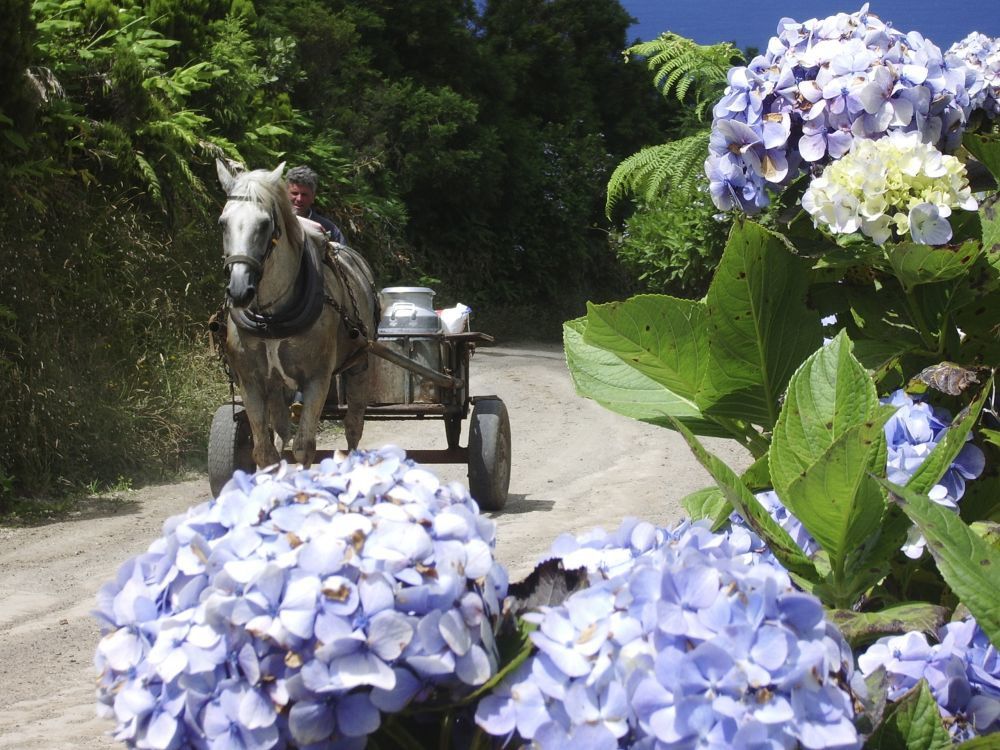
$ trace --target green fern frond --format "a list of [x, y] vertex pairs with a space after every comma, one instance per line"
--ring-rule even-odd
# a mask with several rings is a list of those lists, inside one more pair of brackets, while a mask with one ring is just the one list
[[700, 45], [687, 38], [668, 32], [651, 41], [639, 43], [625, 50], [626, 56], [646, 58], [647, 67], [654, 73], [654, 84], [666, 96], [672, 95], [681, 102], [690, 95], [694, 100], [696, 107], [703, 112], [706, 103], [715, 101], [722, 95], [730, 67], [743, 63], [743, 57], [739, 50], [730, 43], [722, 43], [711, 45]]
[[151, 197], [159, 204], [163, 204], [163, 197], [160, 182], [156, 172], [143, 154], [137, 152], [135, 155], [135, 160], [139, 173], [143, 179]]
[[708, 148], [709, 130], [705, 129], [689, 136], [663, 144], [648, 147], [627, 158], [616, 167], [609, 181], [606, 204], [606, 212], [609, 217], [617, 201], [628, 195], [639, 195], [647, 202], [651, 202], [667, 185], [672, 190], [680, 192], [693, 192], [699, 183], [702, 167]]

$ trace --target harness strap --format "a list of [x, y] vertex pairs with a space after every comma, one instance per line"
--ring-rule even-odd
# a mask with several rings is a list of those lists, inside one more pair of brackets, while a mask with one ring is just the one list
[[[361, 317], [353, 286], [348, 279], [344, 263], [344, 250], [352, 252], [347, 246], [331, 241], [326, 244], [326, 251], [323, 257], [323, 263], [334, 272], [347, 292], [352, 308], [352, 315], [338, 301], [327, 293], [326, 302], [338, 312], [349, 335], [352, 339], [360, 336], [367, 339], [369, 335], [368, 329]], [[361, 274], [368, 282], [375, 314], [374, 318], [376, 323], [380, 316], [377, 293], [375, 289], [373, 279], [369, 278], [367, 274]]]
[[322, 312], [325, 296], [322, 273], [304, 243], [301, 253], [299, 271], [294, 283], [290, 301], [279, 309], [271, 313], [255, 311], [245, 308], [230, 308], [229, 313], [235, 324], [242, 329], [266, 338], [284, 338], [301, 332], [314, 324]]
[[224, 267], [227, 268], [232, 265], [238, 263], [244, 263], [250, 266], [259, 273], [263, 273], [263, 264], [255, 258], [246, 254], [234, 254], [224, 258]]

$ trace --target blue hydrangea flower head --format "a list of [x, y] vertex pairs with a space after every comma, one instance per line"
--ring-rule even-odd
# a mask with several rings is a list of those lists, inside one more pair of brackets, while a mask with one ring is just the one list
[[865, 677], [883, 668], [889, 683], [888, 699], [897, 700], [923, 680], [927, 683], [949, 730], [957, 741], [1000, 731], [1000, 655], [972, 617], [949, 623], [939, 630], [937, 643], [931, 644], [923, 633], [912, 632], [881, 638], [858, 657], [859, 670]]
[[992, 38], [978, 32], [973, 32], [949, 48], [948, 55], [959, 59], [975, 73], [969, 87], [972, 110], [979, 109], [985, 112], [988, 118], [993, 119], [1000, 117], [1000, 38]]
[[[894, 483], [904, 485], [943, 437], [951, 422], [951, 415], [944, 410], [936, 409], [926, 402], [913, 398], [902, 390], [898, 390], [882, 401], [897, 407], [896, 413], [883, 426], [888, 448], [887, 463], [887, 478]], [[927, 493], [934, 502], [957, 511], [958, 504], [965, 492], [966, 480], [978, 478], [985, 468], [985, 456], [978, 446], [968, 441], [939, 482]], [[903, 549], [906, 555], [915, 559], [923, 554], [925, 541], [914, 526]]]
[[337, 456], [306, 470], [285, 465], [252, 474], [237, 472], [218, 497], [166, 522], [163, 535], [146, 552], [127, 562], [99, 592], [97, 614], [103, 634], [95, 655], [100, 713], [116, 721], [115, 737], [130, 747], [276, 748], [281, 747], [363, 747], [366, 737], [380, 727], [382, 712], [394, 712], [434, 694], [457, 697], [486, 682], [499, 667], [494, 633], [507, 587], [507, 573], [494, 559], [495, 523], [484, 517], [462, 484], [444, 484], [392, 446]]
[[922, 140], [947, 152], [957, 147], [974, 102], [969, 93], [980, 90], [983, 76], [956, 54], [946, 54], [915, 31], [905, 35], [869, 12], [867, 2], [858, 12], [799, 22], [784, 17], [764, 51], [746, 66], [731, 69], [723, 98], [713, 108], [713, 124], [705, 170], [714, 204], [722, 210], [735, 208], [753, 215], [769, 203], [768, 190], [780, 190], [805, 169], [838, 159], [850, 151], [855, 139], [876, 139], [891, 131], [919, 132]]
[[524, 618], [538, 625], [531, 637], [537, 651], [477, 706], [476, 723], [492, 736], [517, 737], [533, 746], [613, 748], [763, 747], [858, 748], [862, 744], [853, 723], [853, 706], [846, 686], [853, 670], [851, 653], [837, 629], [825, 619], [821, 602], [794, 589], [786, 571], [761, 559], [751, 535], [742, 528], [727, 534], [713, 534], [705, 523], [685, 522], [672, 529], [658, 529], [630, 519], [613, 535], [599, 531], [576, 538], [560, 537], [553, 549], [565, 565], [584, 564], [590, 575], [591, 587], [570, 595], [561, 605], [544, 607]]

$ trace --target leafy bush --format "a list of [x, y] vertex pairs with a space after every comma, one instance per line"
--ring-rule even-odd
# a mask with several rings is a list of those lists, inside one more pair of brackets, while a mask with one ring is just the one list
[[621, 262], [634, 273], [645, 291], [668, 293], [679, 297], [697, 298], [704, 294], [721, 257], [729, 226], [716, 218], [718, 212], [704, 194], [670, 193], [653, 203], [640, 205], [626, 221], [624, 232], [611, 237]]
[[[736, 517], [758, 535], [800, 589], [817, 596], [862, 659], [866, 685], [852, 685], [854, 696], [865, 706], [859, 738], [875, 748], [921, 734], [942, 745], [998, 730], [1000, 614], [996, 608], [998, 489], [996, 433], [984, 416], [994, 410], [993, 379], [1000, 354], [996, 339], [1000, 269], [995, 252], [998, 224], [995, 193], [971, 187], [966, 165], [993, 172], [992, 191], [1000, 174], [1000, 143], [994, 111], [987, 111], [981, 58], [967, 67], [957, 56], [991, 47], [990, 39], [943, 53], [928, 40], [889, 28], [863, 10], [800, 24], [787, 20], [764, 54], [729, 72], [726, 90], [716, 106], [706, 170], [717, 209], [752, 214], [772, 204], [768, 228], [737, 214], [717, 271], [702, 301], [651, 294], [588, 308], [588, 314], [563, 328], [568, 360], [578, 391], [621, 413], [680, 431], [717, 484], [684, 500], [688, 512], [720, 529]], [[740, 477], [704, 449], [696, 435], [725, 435], [740, 441], [759, 460]], [[976, 476], [976, 493], [957, 505]], [[873, 653], [861, 657], [864, 647], [880, 636]], [[936, 149], [957, 149], [957, 160]], [[919, 633], [941, 640], [934, 648]], [[911, 73], [898, 80], [901, 62]]]

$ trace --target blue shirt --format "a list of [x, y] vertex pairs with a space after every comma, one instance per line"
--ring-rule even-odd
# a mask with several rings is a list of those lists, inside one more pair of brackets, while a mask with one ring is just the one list
[[310, 208], [308, 216], [304, 217], [321, 225], [331, 240], [341, 244], [346, 244], [345, 237], [337, 225], [333, 221]]

